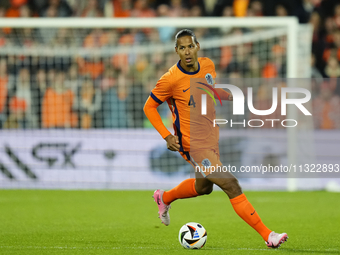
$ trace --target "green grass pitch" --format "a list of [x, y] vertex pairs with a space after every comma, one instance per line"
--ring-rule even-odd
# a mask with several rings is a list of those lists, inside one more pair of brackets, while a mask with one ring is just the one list
[[[0, 190], [0, 254], [148, 254], [283, 254], [340, 254], [340, 194], [323, 192], [244, 192], [267, 226], [277, 232], [287, 232], [289, 236], [288, 242], [283, 244], [278, 250], [268, 249], [259, 235], [236, 215], [225, 194], [217, 191], [208, 196], [175, 201], [170, 209], [171, 223], [168, 227], [161, 224], [157, 216], [157, 207], [152, 198], [153, 191], [64, 191], [42, 190]], [[178, 243], [178, 232], [181, 226], [190, 221], [199, 222], [207, 229], [208, 237], [205, 247], [200, 250], [186, 250]]]

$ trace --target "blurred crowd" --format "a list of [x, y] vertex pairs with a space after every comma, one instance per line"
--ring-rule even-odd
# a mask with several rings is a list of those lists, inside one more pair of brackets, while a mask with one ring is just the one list
[[[150, 54], [134, 54], [118, 53], [111, 55], [92, 56], [68, 55], [19, 55], [1, 50], [14, 46], [22, 49], [49, 47], [58, 49], [87, 48], [110, 49], [121, 46], [171, 43], [178, 28], [165, 27], [157, 29], [102, 29], [28, 28], [22, 29], [4, 28], [0, 31], [0, 128], [141, 128], [149, 126], [142, 109], [145, 101], [157, 81], [178, 59], [174, 52], [157, 52]], [[311, 63], [313, 81], [313, 116], [316, 129], [340, 129], [340, 86], [334, 78], [340, 77], [340, 1], [334, 0], [148, 0], [0, 0], [0, 17], [122, 17], [199, 17], [203, 16], [232, 17], [297, 16], [301, 23], [312, 24], [313, 31]], [[208, 49], [203, 49], [199, 55], [211, 58], [214, 62], [219, 77], [247, 78], [258, 77], [267, 78], [286, 77], [286, 37], [279, 37], [274, 40]], [[194, 28], [198, 40], [209, 38], [219, 38], [248, 33], [251, 29], [210, 29]], [[271, 96], [264, 87], [259, 85], [255, 90], [258, 108], [268, 109], [271, 104]], [[159, 110], [166, 124], [172, 124], [165, 105]]]

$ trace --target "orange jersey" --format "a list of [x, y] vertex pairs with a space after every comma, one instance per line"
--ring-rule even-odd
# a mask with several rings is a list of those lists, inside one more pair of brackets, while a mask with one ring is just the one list
[[[213, 128], [213, 121], [215, 118], [214, 100], [205, 92], [209, 90], [213, 96], [213, 90], [214, 80], [216, 76], [215, 67], [212, 61], [208, 58], [198, 58], [198, 70], [194, 72], [186, 72], [180, 65], [180, 61], [175, 65], [170, 68], [168, 72], [163, 75], [157, 83], [149, 96], [159, 104], [166, 100], [172, 113], [175, 134], [179, 137], [180, 151], [190, 152], [190, 144], [192, 150], [195, 143], [195, 149], [204, 149], [214, 147], [218, 143], [219, 133], [218, 126]], [[201, 94], [207, 94], [207, 115], [201, 115]], [[167, 130], [158, 128], [158, 130], [164, 139], [169, 134]]]

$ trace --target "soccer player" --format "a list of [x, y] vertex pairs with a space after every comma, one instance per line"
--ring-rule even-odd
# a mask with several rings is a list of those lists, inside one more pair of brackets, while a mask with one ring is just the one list
[[[213, 127], [213, 121], [215, 117], [215, 111], [208, 111], [200, 123], [193, 121], [195, 113], [194, 109], [201, 109], [200, 95], [203, 93], [203, 89], [210, 89], [216, 92], [222, 100], [233, 100], [232, 95], [222, 89], [213, 89], [216, 74], [214, 64], [209, 58], [197, 58], [200, 45], [194, 33], [190, 30], [185, 29], [178, 32], [175, 37], [175, 50], [181, 59], [161, 77], [152, 91], [144, 106], [144, 112], [154, 127], [166, 141], [168, 150], [179, 151], [183, 158], [196, 169], [205, 166], [205, 171], [195, 171], [195, 178], [188, 178], [174, 188], [168, 191], [158, 189], [154, 193], [153, 197], [158, 206], [160, 220], [167, 226], [171, 223], [169, 214], [170, 204], [176, 200], [210, 194], [213, 189], [213, 184], [218, 185], [228, 196], [235, 211], [242, 219], [259, 233], [265, 241], [268, 247], [277, 248], [289, 238], [286, 233], [278, 234], [266, 227], [257, 213], [242, 191], [237, 179], [230, 172], [211, 172], [209, 166], [222, 166], [219, 157], [218, 141], [219, 137], [218, 127]], [[172, 135], [164, 125], [156, 108], [165, 101], [167, 102], [172, 113], [175, 135]], [[195, 89], [190, 82], [191, 77], [206, 82], [198, 82], [202, 89]], [[214, 108], [213, 99], [207, 98], [207, 108]], [[194, 150], [190, 146], [190, 142], [201, 145]]]

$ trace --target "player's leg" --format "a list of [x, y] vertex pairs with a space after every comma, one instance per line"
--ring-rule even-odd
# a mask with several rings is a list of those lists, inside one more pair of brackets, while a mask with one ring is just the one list
[[[265, 240], [268, 247], [278, 248], [282, 242], [286, 241], [288, 237], [286, 233], [278, 234], [272, 231], [265, 226], [261, 219], [252, 205], [247, 199], [241, 188], [237, 179], [230, 172], [224, 171], [214, 171], [213, 173], [211, 166], [215, 166], [215, 170], [218, 169], [223, 169], [220, 161], [218, 152], [208, 151], [203, 154], [197, 154], [195, 155], [199, 163], [196, 161], [193, 162], [200, 167], [196, 169], [202, 169], [200, 173], [202, 177], [196, 179], [199, 180], [205, 179], [219, 186], [228, 196], [233, 207], [235, 211], [245, 222], [256, 230], [262, 237]], [[203, 161], [205, 166], [209, 165], [208, 169], [203, 167]], [[202, 181], [202, 183], [208, 183], [206, 182]]]
[[163, 202], [168, 205], [169, 205], [173, 202], [178, 199], [182, 199], [195, 197], [201, 195], [201, 194], [196, 191], [195, 184], [195, 178], [188, 178], [172, 189], [164, 192], [163, 195]]
[[190, 198], [206, 194], [210, 194], [212, 191], [212, 187], [213, 183], [206, 179], [201, 178], [195, 180], [195, 178], [190, 178], [183, 181], [178, 185], [172, 189], [168, 191], [161, 190], [159, 189], [155, 191], [153, 197], [158, 206], [159, 212], [159, 217], [166, 226], [170, 224], [170, 218], [169, 214], [170, 204], [177, 199], [181, 199]]
[[[196, 182], [195, 178], [190, 178], [183, 181], [178, 185], [172, 189], [167, 191], [161, 190], [159, 189], [155, 191], [153, 197], [158, 206], [159, 211], [158, 212], [160, 220], [161, 218], [162, 223], [166, 225], [166, 226], [170, 224], [170, 218], [169, 214], [170, 204], [177, 199], [181, 199], [190, 198], [206, 194], [205, 192], [211, 189], [212, 191], [212, 183], [207, 180], [203, 180], [198, 182], [198, 186], [199, 190], [196, 192]], [[181, 154], [186, 161], [192, 165], [190, 158], [188, 153], [182, 153], [181, 151], [180, 155]], [[206, 183], [210, 183], [209, 189], [203, 188], [203, 187]]]
[[[195, 197], [203, 194], [197, 191], [196, 188], [196, 182], [195, 178], [190, 178], [183, 181], [178, 185], [172, 189], [168, 191], [164, 191], [163, 196], [162, 198], [164, 203], [167, 205], [169, 205], [174, 201], [178, 199], [182, 199]], [[180, 152], [181, 156], [190, 164], [194, 167], [193, 163], [190, 161], [190, 157], [189, 153], [185, 152]]]
[[211, 173], [206, 173], [206, 179], [220, 187], [228, 196], [230, 200], [237, 197], [243, 194], [242, 189], [236, 177], [230, 173], [228, 172], [215, 172]]
[[206, 178], [220, 187], [228, 196], [233, 207], [235, 211], [243, 220], [257, 231], [262, 237], [266, 241], [268, 240], [268, 236], [272, 231], [266, 227], [263, 223], [261, 219], [252, 205], [247, 199], [240, 186], [237, 179], [229, 172], [215, 172], [207, 175]]
[[195, 172], [195, 178], [196, 176], [195, 184], [195, 188], [198, 194], [202, 195], [206, 195], [210, 194], [213, 190], [213, 185], [215, 184], [206, 178], [203, 178], [200, 172], [196, 171], [198, 172]]
[[278, 234], [274, 232], [267, 228], [256, 211], [243, 192], [239, 184], [237, 179], [229, 172], [221, 173], [214, 172], [207, 175], [206, 179], [215, 184], [219, 186], [228, 196], [233, 207], [235, 211], [244, 221], [258, 232], [262, 237], [265, 241], [268, 247], [274, 248], [278, 248], [288, 237], [286, 233]]
[[242, 190], [239, 184], [237, 179], [229, 172], [223, 171], [218, 169], [219, 166], [222, 170], [222, 164], [220, 161], [218, 152], [213, 149], [209, 150], [201, 151], [191, 153], [191, 160], [193, 164], [195, 169], [196, 179], [197, 183], [201, 184], [200, 186], [206, 189], [212, 188], [213, 184], [217, 185], [227, 194], [230, 199], [234, 198], [242, 194]]

